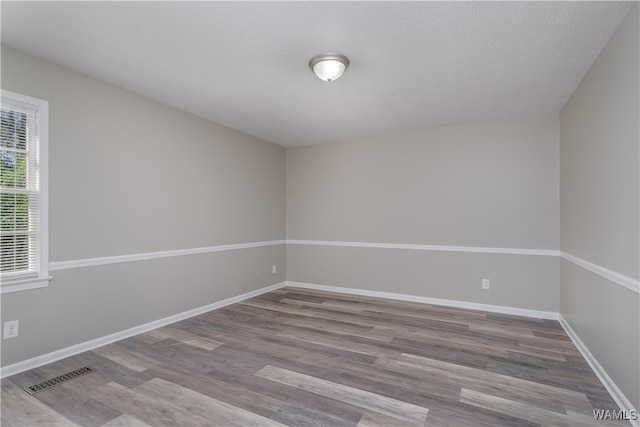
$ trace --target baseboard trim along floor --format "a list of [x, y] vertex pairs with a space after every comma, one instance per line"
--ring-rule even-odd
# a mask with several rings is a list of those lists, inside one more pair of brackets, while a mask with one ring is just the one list
[[470, 309], [496, 313], [515, 315], [542, 319], [559, 320], [558, 313], [552, 312], [485, 304], [454, 300], [434, 298], [378, 291], [373, 291], [354, 288], [339, 287], [288, 281], [287, 286], [316, 290], [364, 296], [376, 297], [404, 301], [446, 306], [450, 307]]
[[[576, 347], [617, 404], [625, 413], [630, 413], [636, 409], [619, 388], [582, 341], [577, 334], [563, 316], [559, 313], [559, 322]], [[630, 420], [631, 424], [635, 427], [640, 427], [640, 419]]]
[[[290, 287], [347, 294], [381, 298], [484, 311], [489, 312], [553, 320], [557, 320], [620, 408], [628, 413], [635, 409], [630, 402], [582, 341], [562, 315], [558, 313], [503, 306], [490, 305], [461, 301], [425, 297], [402, 294], [299, 282], [288, 281], [279, 283], [177, 314], [82, 343], [39, 356], [4, 367], [0, 372], [0, 378], [11, 376], [35, 368], [130, 337], [242, 301], [286, 286]], [[640, 420], [632, 420], [631, 425], [640, 427]]]
[[160, 319], [141, 325], [58, 350], [4, 367], [0, 369], [0, 378], [4, 378], [57, 361], [87, 351], [164, 326], [189, 318], [238, 302], [242, 301], [285, 286], [286, 282], [282, 282], [262, 288], [197, 308]]

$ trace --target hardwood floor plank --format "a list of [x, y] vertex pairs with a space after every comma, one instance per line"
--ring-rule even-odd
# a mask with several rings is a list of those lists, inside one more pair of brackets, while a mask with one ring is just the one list
[[510, 358], [524, 357], [529, 356], [533, 356], [549, 361], [549, 360], [563, 362], [567, 362], [567, 355], [553, 351], [550, 351], [545, 349], [529, 347], [527, 349], [518, 347], [507, 351]]
[[177, 370], [163, 365], [152, 368], [146, 372], [149, 375], [182, 386], [237, 407], [268, 418], [281, 407], [284, 405], [284, 402], [265, 394], [257, 393], [249, 389], [230, 383], [221, 381], [209, 376], [199, 375]]
[[396, 418], [384, 415], [379, 413], [369, 412], [365, 412], [362, 416], [357, 425], [357, 427], [404, 427], [406, 424], [402, 421]]
[[291, 404], [289, 403], [284, 405], [273, 415], [272, 419], [289, 426], [301, 427], [334, 426], [355, 426], [355, 420], [346, 419], [324, 411], [312, 406], [301, 406], [297, 404]]
[[214, 425], [257, 426], [282, 427], [282, 424], [232, 405], [197, 392], [165, 380], [156, 378], [138, 387], [137, 391], [156, 401], [160, 401], [169, 398], [173, 404], [185, 409], [190, 413], [207, 420]]
[[393, 360], [379, 360], [375, 365], [387, 366], [393, 369], [402, 369], [406, 370], [421, 369], [440, 376], [441, 381], [453, 381], [472, 389], [476, 388], [496, 393], [505, 393], [513, 398], [526, 402], [532, 406], [540, 405], [544, 407], [554, 406], [556, 401], [565, 407], [585, 410], [591, 407], [587, 396], [583, 393], [564, 389], [482, 370], [407, 354], [403, 354], [400, 358]]
[[209, 351], [199, 348], [188, 346], [172, 346], [167, 344], [176, 343], [172, 340], [168, 340], [152, 345], [148, 345], [133, 338], [130, 338], [117, 343], [132, 351], [136, 351], [150, 358], [169, 366], [174, 366], [178, 369], [199, 374], [206, 374], [212, 370], [223, 369], [228, 371], [233, 370], [241, 371], [248, 370], [254, 372], [265, 365], [259, 362], [249, 354], [243, 355], [234, 354], [234, 357], [225, 357], [226, 350], [223, 345], [217, 349], [221, 351]]
[[[281, 336], [265, 336], [251, 340], [244, 341], [244, 348], [253, 347], [257, 353], [262, 349], [252, 345], [254, 343], [264, 344], [273, 354], [278, 354], [283, 357], [287, 358], [289, 354], [296, 354], [305, 357], [322, 356], [335, 359], [336, 358], [349, 362], [371, 364], [376, 360], [377, 356], [355, 350], [343, 349], [339, 343], [332, 345], [319, 343], [293, 337]], [[225, 351], [225, 348], [221, 348], [220, 351]]]
[[[56, 375], [51, 375], [46, 371], [52, 364], [49, 365], [43, 366], [11, 376], [10, 383], [7, 383], [8, 379], [2, 379], [2, 385], [8, 387], [10, 389], [9, 385], [13, 384], [21, 389], [32, 385], [37, 384], [52, 378], [66, 371], [57, 371]], [[60, 361], [53, 363], [58, 364]]]
[[291, 330], [301, 332], [328, 332], [334, 335], [339, 335], [351, 337], [360, 337], [369, 339], [373, 339], [377, 341], [385, 341], [390, 342], [394, 335], [392, 330], [388, 329], [365, 327], [358, 325], [355, 327], [351, 324], [346, 323], [334, 320], [330, 320], [326, 319], [321, 322], [317, 320], [299, 319], [291, 319], [286, 321], [282, 324], [280, 330], [275, 333], [279, 333]]
[[459, 398], [460, 387], [442, 382], [428, 381], [428, 378], [420, 378], [424, 383], [418, 384], [419, 380], [409, 381], [395, 380], [386, 381], [392, 375], [385, 375], [376, 370], [374, 376], [367, 376], [360, 373], [344, 372], [338, 376], [335, 382], [350, 387], [369, 392], [383, 395], [398, 400], [418, 406], [427, 407], [438, 404], [444, 401], [453, 401]]
[[490, 356], [474, 351], [466, 349], [459, 349], [455, 351], [448, 346], [443, 346], [435, 344], [427, 340], [423, 341], [409, 340], [402, 338], [396, 338], [391, 342], [399, 349], [405, 349], [406, 353], [415, 355], [427, 358], [445, 361], [450, 361], [460, 365], [472, 367], [485, 370], [487, 365], [491, 360]]
[[160, 399], [154, 398], [114, 382], [105, 385], [91, 391], [90, 394], [94, 399], [101, 401], [111, 407], [129, 415], [150, 425], [159, 426], [184, 425], [199, 426], [211, 425], [212, 422], [190, 411], [190, 408], [185, 408], [179, 405], [175, 404], [170, 400], [174, 396], [168, 395]]
[[[2, 380], [2, 425], [204, 425], [377, 426], [471, 426], [608, 425], [593, 419], [593, 409], [619, 409], [558, 323], [554, 321], [425, 304], [286, 287], [34, 369]], [[84, 366], [96, 367], [98, 371], [72, 380], [32, 397], [21, 389]]]
[[307, 307], [314, 307], [331, 309], [338, 310], [343, 312], [356, 313], [361, 313], [364, 309], [363, 307], [358, 305], [352, 304], [348, 304], [334, 303], [326, 301], [318, 302], [312, 302], [291, 298], [285, 298], [276, 302], [294, 306]]
[[564, 331], [558, 322], [549, 320], [522, 316], [515, 316], [507, 314], [489, 312], [486, 315], [486, 319], [497, 325], [507, 325], [513, 327], [521, 327], [530, 329], [533, 331], [538, 331], [550, 333], [554, 333], [554, 332], [562, 334]]
[[337, 400], [347, 402], [365, 409], [383, 414], [396, 419], [400, 422], [419, 426], [424, 424], [428, 413], [428, 409], [377, 394], [350, 387], [280, 368], [269, 365], [259, 371], [254, 375], [284, 384]]
[[338, 336], [331, 336], [331, 334], [321, 333], [299, 332], [284, 332], [276, 334], [278, 337], [301, 341], [307, 343], [328, 346], [332, 348], [357, 353], [368, 356], [378, 357], [382, 355], [392, 356], [399, 355], [398, 351], [383, 348], [379, 346], [361, 343], [350, 340], [348, 335]]
[[96, 353], [112, 361], [135, 371], [142, 372], [158, 364], [158, 362], [135, 353], [128, 351], [120, 346], [113, 344], [111, 344], [92, 350]]
[[149, 425], [127, 414], [124, 414], [102, 425], [104, 427], [150, 427]]
[[[106, 384], [113, 381], [114, 377], [109, 376], [109, 372], [97, 371], [90, 374], [75, 378], [72, 384], [73, 389], [78, 392], [83, 393]], [[58, 361], [48, 365], [43, 366], [39, 369], [46, 373], [47, 379], [54, 378], [64, 373], [73, 371], [84, 366], [81, 362], [76, 360], [74, 356]]]
[[267, 395], [282, 401], [289, 405], [302, 408], [312, 408], [316, 411], [332, 418], [342, 420], [337, 426], [343, 426], [356, 425], [362, 414], [361, 408], [350, 404], [347, 402], [339, 401], [304, 390], [292, 387], [253, 375], [241, 375], [219, 371], [210, 375], [225, 382], [232, 382], [237, 385], [261, 394]]
[[524, 363], [511, 360], [491, 361], [487, 363], [486, 371], [519, 379], [532, 381], [549, 386], [564, 389], [576, 391], [583, 393], [587, 396], [591, 394], [595, 395], [604, 388], [596, 376], [595, 380], [583, 381], [568, 374], [562, 378], [556, 375], [552, 375], [546, 367], [542, 368], [532, 363], [528, 362]]
[[519, 345], [524, 348], [543, 348], [557, 352], [566, 354], [575, 355], [579, 352], [573, 343], [561, 340], [537, 337], [531, 338], [523, 338], [519, 340]]
[[187, 331], [199, 336], [217, 340], [219, 336], [232, 335], [243, 338], [250, 339], [258, 335], [252, 332], [241, 323], [218, 321], [222, 316], [215, 315], [209, 316], [205, 315], [187, 319], [173, 326]]
[[[33, 396], [33, 398], [45, 404], [50, 408], [77, 424], [85, 426], [101, 425], [123, 414], [122, 413], [92, 398], [85, 393], [76, 391], [72, 384], [66, 383], [41, 392]], [[84, 409], [92, 408], [88, 411]]]
[[3, 420], [11, 425], [20, 426], [41, 426], [45, 427], [56, 426], [76, 426], [78, 425], [52, 408], [41, 402], [29, 395], [11, 381], [5, 378], [1, 380], [2, 388], [2, 398], [0, 401], [0, 406]]
[[468, 338], [461, 334], [456, 334], [439, 331], [426, 332], [425, 330], [419, 332], [401, 333], [393, 340], [399, 343], [402, 338], [403, 343], [413, 342], [414, 343], [429, 342], [431, 345], [447, 349], [451, 351], [462, 351], [475, 353], [490, 356], [501, 357], [505, 358], [509, 355], [507, 346], [502, 346], [498, 343], [488, 341], [480, 337], [472, 338]]
[[478, 324], [474, 323], [469, 325], [469, 330], [472, 332], [484, 333], [488, 335], [498, 336], [500, 337], [517, 339], [524, 338], [530, 338], [535, 336], [533, 331], [531, 329], [511, 327], [506, 325], [484, 324]]
[[223, 343], [212, 338], [202, 337], [177, 328], [174, 328], [170, 326], [166, 326], [149, 332], [146, 334], [152, 334], [159, 339], [155, 342], [159, 342], [168, 339], [172, 339], [176, 341], [180, 344], [185, 344], [201, 348], [207, 350], [212, 350], [224, 344]]
[[539, 423], [532, 422], [515, 416], [512, 416], [480, 407], [458, 402], [453, 403], [449, 403], [432, 408], [425, 424], [425, 427], [495, 427], [499, 426], [522, 427], [541, 427]]
[[[523, 418], [543, 425], [564, 426], [587, 425], [594, 422], [593, 416], [590, 416], [581, 412], [572, 412], [569, 414], [564, 414], [539, 408], [532, 408], [528, 405], [524, 404], [500, 397], [476, 391], [463, 388], [461, 392], [460, 402], [467, 403], [476, 406], [483, 407], [498, 412]], [[602, 422], [601, 425], [626, 425], [619, 422]]]
[[[304, 350], [289, 354], [296, 359], [288, 361], [282, 357], [281, 350], [277, 350], [269, 341], [259, 340], [253, 345], [244, 341], [239, 343], [240, 348], [255, 352], [259, 355], [261, 360], [270, 361], [271, 364], [286, 366], [299, 372], [305, 372], [327, 380], [347, 384], [346, 378], [350, 377], [354, 378], [359, 377], [368, 380], [375, 380], [381, 384], [396, 385], [409, 388], [427, 395], [458, 399], [459, 387], [450, 387], [425, 383], [422, 378], [415, 376], [415, 372], [410, 375], [404, 375], [382, 369], [372, 369], [372, 363], [373, 359], [358, 361], [352, 359], [347, 363], [345, 358], [341, 357], [337, 359], [332, 356], [322, 355], [315, 351], [308, 351]], [[278, 358], [274, 359], [269, 357], [265, 352], [270, 352], [272, 348]], [[336, 364], [336, 360], [340, 360], [341, 364]], [[393, 354], [400, 354], [397, 350]]]
[[368, 304], [378, 307], [389, 307], [392, 309], [401, 310], [401, 312], [414, 310], [425, 313], [450, 313], [454, 315], [471, 316], [477, 315], [485, 319], [487, 312], [470, 309], [461, 310], [456, 308], [440, 305], [436, 305], [410, 301], [393, 299], [388, 299], [379, 297], [338, 293], [313, 289], [297, 288], [293, 286], [287, 286], [279, 290], [281, 294], [285, 294], [291, 298], [291, 295], [313, 295], [325, 298], [325, 300], [366, 306]]
[[316, 307], [307, 307], [303, 308], [296, 306], [292, 307], [281, 303], [263, 302], [249, 300], [239, 303], [239, 305], [247, 305], [252, 307], [263, 308], [272, 311], [310, 318], [324, 319], [333, 320], [337, 319], [355, 325], [366, 325], [370, 327], [396, 325], [406, 327], [415, 327], [419, 328], [426, 327], [443, 330], [466, 330], [468, 326], [458, 323], [450, 322], [442, 320], [433, 320], [421, 319], [409, 316], [398, 315], [381, 317], [376, 313], [364, 313], [358, 314]]
[[83, 366], [90, 366], [95, 368], [99, 371], [86, 376], [90, 377], [98, 374], [126, 387], [133, 387], [152, 379], [143, 373], [142, 373], [115, 362], [92, 351], [88, 351], [71, 357], [70, 359], [76, 363], [76, 369]]

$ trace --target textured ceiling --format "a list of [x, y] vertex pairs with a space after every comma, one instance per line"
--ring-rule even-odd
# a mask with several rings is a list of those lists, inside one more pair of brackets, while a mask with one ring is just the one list
[[[371, 135], [509, 117], [558, 113], [632, 4], [617, 2], [17, 2], [1, 1], [2, 43], [238, 130], [286, 146], [292, 146], [363, 138]], [[348, 55], [352, 64], [340, 80], [329, 83], [318, 80], [306, 65], [313, 55], [333, 50]]]

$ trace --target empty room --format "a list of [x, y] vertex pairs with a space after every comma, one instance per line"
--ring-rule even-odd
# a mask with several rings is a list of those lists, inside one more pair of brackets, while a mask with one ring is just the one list
[[44, 426], [640, 426], [640, 4], [636, 2], [311, 2], [230, 1], [30, 2], [1, 1], [1, 98], [0, 160], [1, 426]]

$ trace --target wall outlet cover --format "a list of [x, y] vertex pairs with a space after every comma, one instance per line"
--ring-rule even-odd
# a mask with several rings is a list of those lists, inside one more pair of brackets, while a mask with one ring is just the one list
[[8, 321], [4, 323], [4, 326], [3, 339], [13, 338], [18, 336], [19, 327], [19, 323], [18, 319], [13, 321]]

